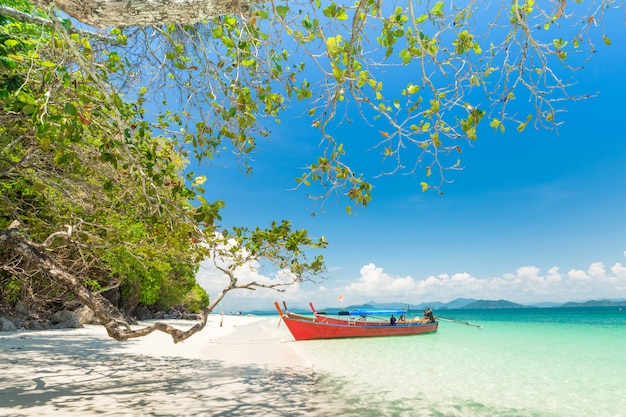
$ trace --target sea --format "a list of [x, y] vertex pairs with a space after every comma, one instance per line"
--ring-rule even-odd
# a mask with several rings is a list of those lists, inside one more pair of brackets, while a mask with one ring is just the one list
[[626, 416], [626, 308], [611, 307], [607, 308], [535, 308], [484, 310], [450, 310], [434, 312], [444, 317], [475, 324], [482, 328], [442, 320], [436, 333], [415, 336], [305, 341], [293, 342], [298, 353], [316, 372], [321, 392], [336, 416], [443, 416], [502, 417], [593, 417]]

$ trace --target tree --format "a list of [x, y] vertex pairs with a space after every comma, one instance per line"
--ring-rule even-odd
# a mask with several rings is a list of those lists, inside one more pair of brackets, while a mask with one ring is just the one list
[[[553, 0], [540, 7], [531, 0], [489, 5], [476, 1], [459, 2], [363, 1], [349, 3], [312, 1], [266, 2], [200, 2], [175, 3], [176, 15], [168, 2], [145, 2], [54, 2], [64, 13], [95, 27], [117, 26], [110, 30], [84, 33], [46, 1], [34, 1], [47, 12], [39, 12], [18, 1], [1, 12], [24, 22], [36, 16], [40, 23], [29, 23], [29, 43], [15, 37], [23, 29], [9, 28], [4, 57], [19, 70], [2, 81], [12, 112], [34, 123], [34, 131], [58, 131], [57, 120], [48, 123], [50, 103], [59, 103], [55, 116], [67, 120], [66, 132], [82, 131], [91, 125], [82, 120], [112, 119], [110, 126], [100, 123], [90, 142], [76, 133], [72, 146], [86, 146], [110, 173], [95, 184], [110, 187], [114, 201], [131, 180], [143, 204], [126, 219], [129, 223], [145, 216], [151, 222], [138, 233], [163, 233], [174, 240], [184, 234], [205, 245], [182, 246], [177, 254], [190, 252], [194, 261], [205, 255], [230, 256], [233, 268], [224, 269], [231, 283], [223, 294], [239, 286], [234, 272], [241, 261], [271, 259], [279, 269], [289, 267], [296, 279], [317, 274], [324, 268], [319, 257], [309, 263], [302, 248], [325, 246], [324, 240], [313, 240], [303, 231], [291, 231], [291, 225], [278, 222], [268, 229], [219, 231], [219, 210], [223, 203], [204, 201], [201, 176], [182, 171], [185, 159], [209, 160], [228, 150], [237, 154], [246, 173], [253, 172], [249, 157], [269, 133], [267, 126], [292, 100], [305, 102], [305, 115], [320, 132], [320, 153], [296, 181], [299, 187], [319, 187], [309, 193], [322, 202], [334, 195], [348, 199], [347, 212], [368, 204], [372, 197], [371, 181], [351, 169], [338, 127], [359, 116], [372, 126], [372, 139], [363, 145], [381, 152], [381, 174], [421, 174], [420, 189], [442, 192], [449, 171], [462, 169], [461, 151], [478, 138], [485, 124], [496, 130], [559, 127], [559, 115], [567, 101], [586, 97], [571, 93], [575, 74], [596, 51], [596, 45], [612, 43], [600, 24], [605, 13], [622, 3], [600, 0], [584, 4]], [[55, 82], [64, 88], [40, 88], [47, 68], [55, 68]], [[34, 41], [38, 24], [51, 28], [49, 42]], [[0, 239], [5, 246], [18, 236], [17, 228], [9, 228]], [[63, 223], [40, 232], [39, 242], [45, 242]], [[48, 57], [22, 51], [15, 60], [16, 47], [38, 52], [44, 44]], [[70, 91], [75, 98], [68, 102], [56, 93]], [[402, 82], [384, 82], [384, 75], [393, 75]], [[28, 183], [31, 195], [40, 186]], [[4, 223], [19, 217], [11, 212]], [[107, 259], [94, 252], [92, 259]], [[110, 234], [100, 240], [109, 244]], [[64, 53], [57, 59], [57, 47]]]
[[[347, 164], [342, 141], [330, 126], [349, 123], [355, 113], [368, 121], [379, 137], [366, 145], [379, 150], [383, 161], [381, 174], [422, 174], [421, 189], [441, 191], [448, 171], [462, 169], [461, 150], [477, 138], [479, 126], [486, 125], [503, 132], [509, 125], [520, 132], [530, 125], [539, 128], [556, 128], [565, 102], [587, 97], [570, 93], [574, 75], [596, 50], [596, 43], [611, 44], [601, 25], [605, 13], [623, 4], [612, 0], [600, 0], [586, 3], [555, 0], [540, 5], [531, 0], [487, 5], [483, 2], [406, 1], [384, 2], [370, 0], [353, 3], [310, 1], [267, 2], [249, 1], [231, 2], [189, 0], [183, 3], [121, 2], [54, 2], [66, 13], [97, 27], [157, 24], [171, 25], [160, 33], [168, 39], [151, 56], [159, 69], [173, 64], [193, 78], [191, 68], [201, 68], [198, 74], [224, 82], [224, 101], [236, 120], [259, 109], [247, 101], [245, 94], [269, 106], [261, 112], [273, 113], [292, 97], [311, 100], [308, 106], [312, 124], [320, 129], [323, 143], [321, 155], [298, 180], [301, 185], [321, 184], [325, 191], [319, 197], [323, 199], [337, 192], [358, 205], [366, 205], [371, 197], [371, 185]], [[230, 87], [233, 80], [249, 89], [252, 83], [273, 80], [271, 86], [251, 92]], [[382, 73], [401, 75], [407, 82], [401, 85], [382, 81]], [[184, 94], [192, 101], [203, 89], [191, 83]], [[196, 49], [201, 45], [216, 52], [215, 58]], [[163, 55], [165, 43], [177, 47]], [[534, 104], [531, 109], [519, 103], [528, 101]], [[246, 74], [246, 70], [262, 71], [257, 75]], [[197, 106], [211, 106], [199, 98]], [[294, 56], [295, 44], [301, 53]], [[220, 78], [219, 71], [228, 73]]]
[[[196, 297], [202, 310], [202, 321], [186, 332], [161, 323], [133, 331], [121, 312], [112, 306], [100, 293], [115, 287], [121, 288], [123, 296], [132, 303], [169, 306], [184, 302], [188, 293], [199, 291], [194, 279], [199, 263], [229, 234], [227, 230], [215, 236], [222, 201], [208, 202], [201, 196], [204, 178], [189, 173], [184, 177], [185, 157], [171, 138], [157, 134], [143, 118], [145, 100], [140, 92], [135, 102], [124, 101], [119, 93], [106, 88], [127, 71], [117, 56], [90, 42], [90, 34], [71, 33], [57, 20], [45, 20], [52, 30], [42, 30], [40, 26], [8, 19], [3, 22], [1, 54], [3, 69], [0, 87], [0, 100], [4, 114], [0, 135], [0, 286], [3, 301], [25, 300], [37, 305], [76, 300], [92, 309], [111, 336], [119, 340], [142, 336], [157, 329], [169, 333], [177, 343], [203, 328], [209, 314], [230, 289], [260, 287], [278, 288], [289, 283], [238, 283], [234, 276], [229, 288], [208, 302], [201, 292]], [[303, 248], [323, 246], [304, 232], [293, 230], [288, 222], [253, 231], [238, 229], [234, 238], [239, 243], [253, 242], [252, 255], [291, 269], [291, 282], [316, 275], [324, 269], [320, 257], [308, 263]], [[17, 2], [28, 12], [37, 15], [26, 4]]]

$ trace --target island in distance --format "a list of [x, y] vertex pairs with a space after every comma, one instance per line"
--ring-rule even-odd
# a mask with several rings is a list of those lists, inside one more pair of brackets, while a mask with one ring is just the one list
[[[409, 310], [422, 310], [426, 308], [431, 308], [435, 310], [472, 309], [501, 309], [524, 308], [584, 308], [607, 307], [626, 307], [626, 299], [609, 300], [605, 299], [580, 302], [557, 303], [547, 302], [529, 305], [524, 305], [505, 300], [480, 300], [465, 298], [459, 298], [447, 303], [437, 302], [422, 303], [414, 305], [410, 303], [408, 306]], [[408, 307], [406, 303], [383, 303], [370, 302], [360, 305], [352, 305], [340, 308], [334, 307], [329, 307], [322, 310], [329, 314], [336, 314], [340, 310], [363, 309], [400, 309]], [[299, 307], [289, 308], [293, 313], [309, 313], [310, 309]], [[267, 313], [266, 311], [255, 311], [251, 314], [262, 314]]]

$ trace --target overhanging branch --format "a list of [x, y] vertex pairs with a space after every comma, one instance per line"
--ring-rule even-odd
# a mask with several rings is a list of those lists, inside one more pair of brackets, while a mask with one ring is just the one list
[[228, 14], [246, 13], [252, 6], [266, 2], [266, 0], [164, 0], [157, 1], [150, 0], [31, 0], [31, 3], [39, 7], [46, 8], [54, 6], [81, 22], [96, 28], [135, 26], [147, 26], [167, 24], [193, 24], [208, 19]]

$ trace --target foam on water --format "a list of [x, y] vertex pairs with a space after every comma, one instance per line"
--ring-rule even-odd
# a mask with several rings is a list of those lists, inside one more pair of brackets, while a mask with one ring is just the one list
[[343, 415], [446, 416], [626, 416], [626, 311], [616, 317], [616, 310], [594, 311], [590, 319], [588, 314], [564, 309], [542, 309], [542, 312], [477, 312], [474, 319], [469, 311], [461, 318], [482, 324], [483, 330], [442, 321], [436, 334], [389, 338], [372, 338], [297, 342], [297, 348], [303, 357], [322, 374], [325, 388]]

